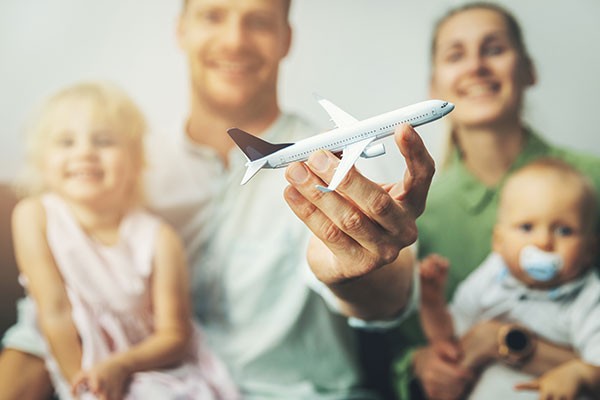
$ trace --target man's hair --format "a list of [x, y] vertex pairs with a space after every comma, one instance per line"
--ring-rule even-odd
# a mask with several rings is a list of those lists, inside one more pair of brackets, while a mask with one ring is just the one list
[[[287, 22], [289, 19], [289, 14], [291, 6], [291, 0], [281, 0], [283, 4], [284, 8], [284, 14]], [[189, 0], [183, 0], [182, 10], [185, 10], [187, 7], [188, 6]]]

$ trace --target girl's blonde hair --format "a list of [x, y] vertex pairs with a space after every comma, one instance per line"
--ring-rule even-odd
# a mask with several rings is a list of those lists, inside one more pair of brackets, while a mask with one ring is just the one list
[[23, 196], [40, 194], [47, 189], [41, 169], [41, 163], [50, 126], [55, 122], [57, 109], [69, 101], [81, 101], [89, 103], [92, 108], [96, 112], [116, 129], [118, 134], [125, 138], [129, 147], [133, 165], [138, 169], [139, 175], [131, 189], [130, 205], [135, 205], [143, 203], [144, 195], [142, 172], [146, 164], [144, 148], [144, 137], [146, 133], [146, 121], [141, 111], [127, 93], [119, 87], [111, 83], [90, 81], [73, 84], [59, 91], [47, 99], [31, 121], [26, 131], [26, 161], [24, 171], [16, 180], [15, 188], [18, 195]]

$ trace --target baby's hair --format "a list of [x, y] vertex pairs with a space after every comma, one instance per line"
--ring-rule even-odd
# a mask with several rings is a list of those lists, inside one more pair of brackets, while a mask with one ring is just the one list
[[144, 190], [141, 173], [145, 165], [144, 144], [144, 137], [146, 133], [146, 121], [138, 107], [126, 92], [113, 83], [92, 81], [73, 84], [60, 90], [48, 98], [31, 120], [26, 131], [26, 163], [23, 173], [16, 180], [15, 189], [20, 196], [35, 195], [47, 190], [40, 167], [40, 161], [43, 156], [45, 146], [51, 124], [57, 120], [56, 111], [65, 103], [71, 101], [79, 101], [88, 102], [92, 108], [118, 130], [118, 134], [123, 136], [127, 141], [135, 165], [139, 167], [140, 175], [131, 189], [131, 205], [142, 203]]
[[581, 210], [583, 222], [593, 230], [598, 233], [598, 227], [596, 222], [598, 218], [598, 194], [592, 181], [579, 170], [569, 163], [563, 160], [551, 157], [542, 157], [531, 162], [520, 168], [507, 178], [503, 189], [500, 196], [499, 211], [500, 214], [503, 200], [503, 195], [510, 183], [527, 173], [531, 171], [540, 171], [554, 174], [565, 182], [575, 182], [579, 184], [581, 188]]

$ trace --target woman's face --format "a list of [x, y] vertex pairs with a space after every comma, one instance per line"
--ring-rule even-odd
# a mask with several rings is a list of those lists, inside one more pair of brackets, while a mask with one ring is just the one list
[[450, 17], [440, 25], [437, 35], [431, 84], [431, 97], [453, 102], [456, 107], [450, 117], [455, 125], [474, 128], [516, 122], [519, 118], [524, 89], [534, 83], [533, 69], [529, 62], [523, 57], [516, 46], [503, 16], [494, 10], [476, 8], [463, 11]]

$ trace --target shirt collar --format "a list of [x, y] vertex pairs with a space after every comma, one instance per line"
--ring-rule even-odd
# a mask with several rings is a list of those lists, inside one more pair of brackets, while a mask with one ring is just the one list
[[[186, 120], [181, 129], [182, 135], [180, 135], [181, 144], [186, 151], [194, 155], [207, 159], [212, 159], [221, 161], [219, 156], [215, 150], [212, 147], [194, 142], [186, 133]], [[266, 140], [274, 142], [278, 142], [278, 137], [285, 133], [285, 129], [281, 129], [286, 123], [287, 116], [281, 112], [274, 122], [262, 133], [251, 133], [257, 135]], [[228, 157], [229, 165], [237, 165], [246, 161], [242, 154], [237, 146], [233, 146], [229, 152]]]
[[458, 150], [455, 150], [452, 156], [452, 160], [449, 168], [451, 172], [459, 177], [458, 182], [460, 197], [465, 208], [471, 213], [476, 214], [486, 208], [496, 197], [497, 193], [502, 186], [506, 177], [515, 170], [528, 163], [534, 159], [548, 153], [550, 148], [549, 145], [530, 129], [526, 127], [525, 134], [525, 146], [510, 167], [508, 172], [498, 185], [491, 187], [487, 186], [483, 183], [467, 169], [460, 156]]

